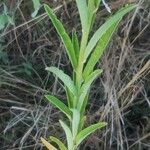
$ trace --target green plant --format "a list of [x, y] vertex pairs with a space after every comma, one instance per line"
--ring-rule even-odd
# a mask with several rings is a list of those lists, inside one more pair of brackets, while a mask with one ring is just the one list
[[9, 24], [13, 25], [14, 23], [12, 18], [10, 17], [8, 9], [4, 3], [3, 4], [4, 9], [3, 10], [1, 14], [0, 12], [0, 30], [2, 30], [7, 26], [5, 25]]
[[37, 15], [39, 10], [41, 6], [40, 0], [32, 0], [33, 5], [34, 9], [34, 11], [31, 15], [32, 18], [33, 16], [33, 18], [37, 16], [35, 15]]
[[[69, 36], [65, 30], [61, 22], [57, 18], [53, 11], [48, 5], [44, 5], [45, 9], [55, 28], [64, 45], [73, 69], [72, 74], [72, 78], [66, 74], [61, 70], [55, 67], [47, 67], [46, 70], [54, 74], [61, 80], [64, 85], [67, 97], [68, 104], [66, 105], [59, 99], [51, 95], [45, 95], [46, 98], [55, 106], [68, 117], [69, 125], [61, 120], [59, 121], [61, 125], [65, 132], [67, 140], [67, 147], [58, 139], [54, 137], [50, 137], [51, 141], [56, 143], [61, 150], [76, 150], [84, 139], [90, 134], [96, 130], [106, 126], [107, 123], [103, 122], [98, 123], [90, 126], [84, 129], [85, 114], [85, 110], [89, 96], [89, 92], [91, 85], [96, 78], [102, 73], [102, 69], [96, 69], [94, 68], [96, 64], [101, 57], [120, 21], [124, 15], [136, 7], [135, 5], [129, 5], [121, 9], [113, 15], [107, 19], [105, 23], [93, 34], [92, 38], [89, 38], [89, 35], [93, 27], [97, 10], [98, 10], [101, 0], [76, 0], [77, 5], [79, 12], [82, 28], [82, 33], [81, 42], [79, 42], [79, 38], [75, 31], [73, 31], [72, 40]], [[45, 144], [45, 140], [43, 143], [46, 145], [50, 145], [49, 143]], [[52, 150], [52, 146], [48, 148]]]

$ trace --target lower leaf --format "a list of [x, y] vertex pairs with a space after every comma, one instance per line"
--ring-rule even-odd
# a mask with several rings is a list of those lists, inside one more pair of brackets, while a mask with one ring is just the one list
[[101, 122], [96, 124], [95, 124], [88, 127], [84, 129], [77, 135], [76, 140], [76, 144], [77, 146], [89, 135], [98, 129], [102, 129], [101, 128], [106, 126], [108, 124], [105, 122]]
[[67, 149], [63, 143], [58, 139], [52, 136], [50, 136], [50, 139], [51, 141], [56, 143], [60, 149], [61, 150], [67, 150]]
[[43, 138], [41, 136], [41, 140], [44, 146], [49, 150], [58, 150], [53, 146]]

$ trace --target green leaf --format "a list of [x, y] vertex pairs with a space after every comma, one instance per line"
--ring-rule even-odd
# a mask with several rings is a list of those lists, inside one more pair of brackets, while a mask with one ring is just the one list
[[81, 90], [80, 96], [79, 99], [77, 106], [77, 109], [80, 111], [84, 111], [83, 106], [87, 104], [86, 103], [85, 98], [88, 93], [89, 90], [92, 83], [102, 72], [102, 71], [103, 70], [99, 69], [97, 70], [96, 70], [92, 73], [85, 79], [85, 83], [82, 85]]
[[79, 53], [80, 49], [78, 38], [76, 31], [73, 31], [72, 36], [72, 41], [75, 53], [76, 57], [77, 61], [79, 57]]
[[73, 109], [74, 97], [73, 95], [67, 87], [65, 87], [66, 94], [67, 98], [68, 106], [71, 110], [72, 107]]
[[89, 0], [88, 3], [89, 17], [89, 21], [90, 29], [91, 31], [94, 23], [96, 10], [95, 3], [95, 1], [94, 0], [90, 1], [92, 0]]
[[118, 22], [111, 26], [105, 33], [98, 42], [98, 43], [91, 55], [85, 67], [83, 74], [83, 78], [85, 78], [92, 72], [94, 67], [99, 60], [108, 44], [111, 38], [119, 23], [119, 20]]
[[67, 140], [68, 148], [68, 150], [72, 150], [73, 148], [73, 144], [74, 146], [73, 141], [73, 137], [70, 129], [64, 122], [60, 120], [61, 121], [59, 121], [61, 125], [65, 132]]
[[80, 132], [84, 126], [84, 124], [86, 120], [86, 116], [82, 116], [80, 113], [81, 117], [80, 115], [80, 122], [78, 130], [78, 132]]
[[75, 53], [73, 46], [73, 45], [70, 38], [64, 28], [62, 24], [57, 18], [55, 14], [54, 14], [52, 9], [47, 5], [44, 5], [46, 11], [54, 26], [64, 45], [66, 49], [66, 51], [68, 55], [72, 65], [74, 69], [75, 69], [77, 65], [77, 61]]
[[102, 129], [101, 128], [106, 126], [108, 124], [104, 122], [100, 122], [100, 123], [95, 124], [88, 127], [84, 129], [78, 134], [76, 138], [76, 142], [77, 146], [89, 135], [98, 129]]
[[95, 6], [98, 10], [98, 8], [100, 4], [101, 0], [95, 0]]
[[65, 104], [55, 97], [50, 95], [45, 95], [45, 96], [47, 99], [48, 100], [62, 112], [71, 120], [72, 113], [71, 110], [69, 110], [67, 106]]
[[54, 73], [65, 85], [71, 92], [75, 97], [77, 95], [77, 91], [75, 86], [73, 82], [70, 77], [61, 70], [55, 67], [47, 67], [46, 70], [48, 70], [50, 72]]
[[8, 18], [9, 17], [5, 14], [1, 14], [3, 15], [0, 15], [0, 30], [4, 29], [6, 24], [9, 23]]
[[83, 32], [87, 31], [89, 27], [88, 22], [88, 18], [89, 16], [88, 15], [89, 13], [86, 0], [76, 0], [77, 5], [79, 13], [82, 26]]
[[67, 149], [63, 143], [58, 139], [52, 136], [49, 137], [52, 142], [55, 142], [58, 146], [60, 150], [67, 150]]
[[94, 34], [93, 36], [90, 40], [85, 51], [84, 62], [86, 62], [86, 60], [95, 46], [96, 46], [97, 43], [101, 38], [107, 31], [108, 30], [112, 27], [110, 26], [114, 26], [114, 24], [118, 22], [124, 15], [136, 7], [135, 5], [130, 5], [126, 7], [121, 10], [120, 10], [114, 15], [107, 20]]
[[32, 1], [34, 8], [34, 12], [30, 15], [34, 18], [36, 16], [40, 8], [41, 4], [40, 5], [40, 0], [32, 0]]
[[88, 4], [89, 14], [89, 20], [90, 30], [92, 30], [94, 23], [96, 15], [96, 13], [98, 9], [99, 5], [101, 1], [102, 0], [88, 0]]
[[77, 109], [73, 109], [72, 112], [73, 112], [73, 116], [72, 119], [73, 117], [72, 122], [72, 129], [73, 137], [75, 137], [77, 135], [79, 127], [80, 119], [80, 113]]

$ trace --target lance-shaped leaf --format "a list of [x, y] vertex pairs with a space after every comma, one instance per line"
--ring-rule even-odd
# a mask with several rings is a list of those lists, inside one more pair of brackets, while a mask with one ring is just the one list
[[88, 94], [89, 89], [92, 83], [102, 72], [102, 70], [100, 69], [95, 70], [92, 74], [91, 72], [91, 76], [90, 74], [85, 80], [85, 83], [82, 85], [81, 90], [81, 91], [77, 107], [79, 111], [82, 111], [80, 112], [84, 111], [84, 105], [86, 105], [86, 99], [85, 99], [87, 94]]
[[90, 27], [90, 30], [88, 31], [91, 31], [93, 27], [95, 20], [97, 11], [99, 7], [101, 0], [88, 0], [88, 5], [89, 15], [88, 19], [89, 17], [88, 21], [89, 19], [88, 23]]
[[88, 127], [84, 129], [78, 134], [76, 138], [76, 142], [77, 146], [89, 135], [98, 129], [102, 129], [101, 128], [106, 126], [108, 124], [104, 122], [100, 122], [100, 123], [95, 124]]
[[45, 96], [47, 99], [48, 100], [56, 107], [62, 112], [71, 120], [72, 113], [71, 110], [69, 110], [67, 106], [65, 104], [55, 97], [50, 95], [45, 95]]
[[80, 119], [80, 113], [77, 109], [73, 109], [72, 112], [73, 112], [72, 123], [72, 129], [73, 137], [75, 137], [77, 135], [79, 127]]
[[110, 40], [112, 36], [118, 25], [119, 21], [118, 22], [111, 26], [103, 35], [99, 41], [97, 45], [91, 55], [87, 63], [83, 73], [83, 78], [85, 78], [92, 72], [94, 67], [102, 55]]
[[72, 107], [73, 109], [74, 97], [73, 95], [67, 87], [65, 87], [66, 94], [67, 98], [68, 106], [71, 110]]
[[97, 7], [97, 10], [100, 4], [101, 0], [95, 0], [95, 7]]
[[39, 10], [41, 5], [40, 2], [40, 0], [32, 0], [34, 8], [34, 11], [31, 16], [34, 18], [38, 13]]
[[57, 150], [57, 149], [43, 138], [41, 138], [41, 140], [44, 146], [49, 150]]
[[60, 150], [67, 150], [67, 149], [63, 143], [58, 139], [52, 136], [50, 136], [49, 139], [53, 142], [57, 144]]
[[59, 120], [60, 123], [65, 132], [67, 140], [68, 150], [72, 150], [73, 146], [73, 137], [70, 129], [63, 121]]
[[89, 27], [88, 22], [88, 12], [89, 14], [86, 0], [76, 0], [77, 5], [79, 13], [82, 26], [83, 32], [85, 32], [88, 28]]
[[54, 14], [52, 9], [47, 5], [45, 4], [44, 6], [46, 11], [54, 26], [62, 41], [66, 49], [66, 51], [68, 55], [72, 65], [74, 69], [76, 68], [77, 64], [76, 56], [74, 50], [71, 40], [64, 28], [62, 24], [57, 18], [55, 14]]
[[109, 18], [102, 26], [98, 29], [90, 40], [88, 44], [86, 49], [84, 58], [84, 62], [86, 62], [86, 60], [95, 46], [96, 46], [97, 43], [101, 38], [107, 31], [108, 30], [112, 27], [110, 26], [114, 26], [114, 24], [118, 22], [125, 14], [132, 10], [137, 6], [135, 5], [131, 5], [127, 6], [124, 8], [120, 10], [114, 15]]
[[77, 91], [75, 86], [73, 82], [70, 77], [61, 70], [55, 67], [47, 67], [46, 70], [55, 74], [64, 84], [70, 91], [74, 96], [77, 94]]
[[80, 47], [79, 44], [78, 37], [76, 31], [74, 30], [72, 34], [72, 41], [74, 49], [76, 56], [77, 61], [78, 60]]

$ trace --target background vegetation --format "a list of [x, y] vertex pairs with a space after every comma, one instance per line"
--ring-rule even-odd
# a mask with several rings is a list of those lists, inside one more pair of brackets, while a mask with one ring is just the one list
[[[46, 101], [44, 101], [44, 94], [52, 90], [51, 94], [58, 95], [61, 99], [65, 99], [64, 91], [57, 79], [52, 76], [46, 75], [45, 66], [54, 66], [59, 67], [69, 74], [71, 70], [68, 60], [65, 53], [64, 48], [57, 35], [42, 6], [45, 2], [55, 9], [57, 15], [65, 25], [67, 30], [70, 34], [73, 27], [80, 30], [79, 18], [76, 6], [74, 1], [56, 0], [41, 0], [39, 4], [31, 0], [26, 1], [24, 0], [1, 0], [0, 3], [0, 150], [22, 150], [44, 149], [40, 141], [40, 137], [46, 138], [50, 135], [58, 136], [60, 139], [64, 139], [64, 133], [59, 124], [58, 119], [61, 113], [55, 109]], [[91, 124], [100, 120], [108, 122], [108, 126], [102, 131], [98, 131], [90, 136], [83, 144], [82, 150], [98, 150], [102, 149], [107, 150], [129, 150], [146, 150], [150, 149], [150, 75], [150, 10], [150, 2], [146, 0], [136, 0], [135, 2], [139, 4], [139, 8], [124, 18], [107, 49], [102, 59], [97, 65], [101, 67], [104, 71], [101, 77], [97, 79], [92, 87], [90, 101], [88, 107], [86, 124]], [[106, 18], [109, 14], [102, 5], [99, 11], [96, 21], [95, 29], [104, 22]], [[112, 12], [114, 12], [123, 5], [129, 2], [133, 2], [133, 0], [116, 0], [107, 2], [112, 9]]]

